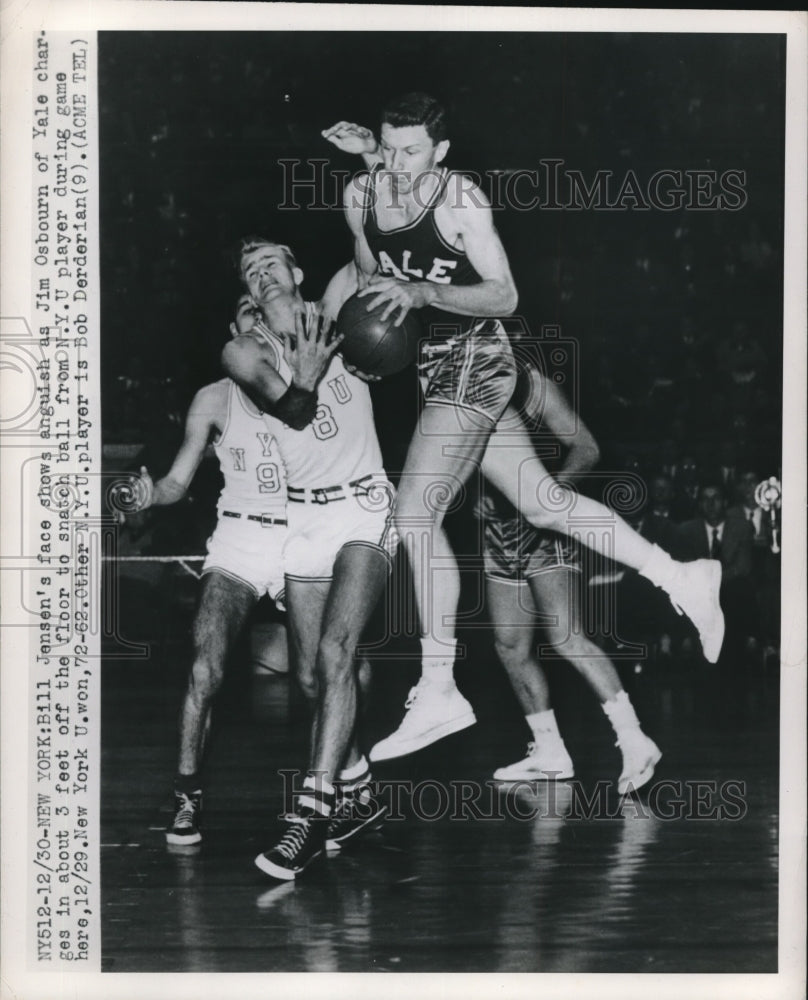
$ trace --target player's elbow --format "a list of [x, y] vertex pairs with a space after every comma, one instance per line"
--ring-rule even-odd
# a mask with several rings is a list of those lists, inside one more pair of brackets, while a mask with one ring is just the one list
[[503, 316], [508, 316], [513, 314], [518, 304], [518, 294], [515, 285], [511, 280], [503, 284], [501, 294], [501, 307], [498, 313]]

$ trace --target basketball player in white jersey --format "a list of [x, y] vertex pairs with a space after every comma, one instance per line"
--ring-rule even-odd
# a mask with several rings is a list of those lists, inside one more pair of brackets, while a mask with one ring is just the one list
[[[327, 340], [316, 305], [304, 302], [299, 289], [303, 276], [290, 249], [261, 238], [250, 238], [242, 243], [240, 273], [254, 301], [262, 310], [266, 324], [230, 342], [222, 355], [225, 369], [264, 411], [268, 427], [276, 441], [286, 469], [289, 527], [284, 553], [290, 653], [301, 683], [317, 698], [309, 770], [297, 800], [297, 813], [276, 845], [256, 858], [255, 865], [274, 878], [294, 879], [327, 848], [335, 848], [380, 819], [385, 810], [370, 796], [368, 763], [358, 751], [355, 735], [357, 715], [356, 646], [385, 586], [397, 540], [392, 525], [393, 489], [384, 472], [367, 384], [347, 371], [336, 351], [340, 339]], [[301, 366], [301, 358], [320, 359], [318, 364]]]
[[[444, 109], [429, 95], [413, 92], [392, 103], [383, 111], [379, 143], [343, 123], [323, 134], [337, 146], [381, 162], [348, 183], [343, 199], [347, 222], [353, 235], [360, 290], [370, 309], [386, 302], [385, 314], [401, 320], [411, 308], [419, 309], [430, 334], [420, 364], [425, 402], [400, 481], [395, 522], [409, 557], [422, 631], [422, 678], [407, 698], [407, 714], [398, 730], [371, 750], [371, 759], [385, 759], [408, 753], [475, 722], [474, 713], [454, 684], [455, 621], [460, 585], [456, 562], [442, 523], [446, 512], [475, 467], [503, 494], [533, 527], [571, 533], [569, 514], [611, 524], [609, 536], [592, 535], [595, 547], [612, 546], [612, 556], [666, 590], [677, 609], [687, 614], [698, 629], [707, 660], [717, 661], [725, 628], [718, 599], [721, 565], [711, 559], [682, 565], [643, 538], [612, 511], [554, 481], [536, 454], [528, 433], [510, 404], [517, 374], [511, 348], [498, 317], [512, 314], [518, 301], [507, 257], [495, 228], [488, 198], [469, 178], [440, 167], [449, 149]], [[429, 568], [434, 560], [441, 567], [438, 575]]]
[[[185, 496], [209, 443], [213, 444], [225, 482], [217, 504], [218, 523], [207, 545], [199, 601], [193, 625], [194, 658], [181, 710], [178, 772], [175, 781], [175, 815], [165, 837], [170, 845], [194, 845], [203, 839], [200, 828], [203, 797], [201, 770], [205, 745], [210, 726], [212, 702], [222, 682], [228, 658], [254, 605], [265, 594], [278, 603], [284, 586], [282, 551], [286, 536], [286, 490], [283, 464], [275, 442], [255, 406], [232, 380], [225, 378], [196, 392], [186, 419], [184, 440], [167, 475], [154, 483], [144, 467], [135, 494], [141, 498], [136, 510], [176, 503]], [[231, 335], [245, 335], [262, 316], [248, 294], [238, 301], [235, 322], [231, 324]]]

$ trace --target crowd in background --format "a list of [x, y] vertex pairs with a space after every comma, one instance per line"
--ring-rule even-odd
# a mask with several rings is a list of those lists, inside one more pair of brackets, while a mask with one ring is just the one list
[[[601, 446], [600, 472], [637, 475], [649, 499], [643, 510], [631, 512], [642, 532], [683, 559], [710, 554], [713, 527], [719, 526], [717, 554], [724, 566], [724, 600], [732, 649], [763, 659], [778, 640], [779, 567], [770, 517], [752, 504], [752, 485], [781, 472], [782, 278], [783, 46], [776, 38], [691, 36], [481, 37], [396, 33], [394, 51], [384, 37], [363, 38], [361, 61], [351, 33], [274, 38], [256, 33], [150, 36], [111, 33], [101, 37], [99, 53], [104, 441], [131, 451], [132, 469], [146, 460], [154, 476], [164, 474], [179, 444], [186, 408], [198, 387], [220, 377], [219, 357], [238, 290], [228, 251], [245, 232], [264, 232], [302, 249], [306, 297], [317, 298], [327, 279], [350, 256], [351, 246], [338, 204], [339, 180], [324, 195], [334, 210], [283, 212], [283, 158], [323, 158], [329, 171], [356, 169], [356, 164], [320, 140], [320, 129], [345, 116], [372, 125], [384, 95], [368, 92], [364, 80], [389, 76], [393, 93], [403, 89], [395, 71], [418, 65], [421, 86], [447, 98], [455, 117], [449, 166], [481, 172], [536, 168], [543, 157], [557, 157], [589, 179], [604, 167], [619, 179], [630, 167], [642, 182], [660, 168], [743, 171], [745, 201], [737, 211], [502, 211], [495, 215], [520, 293], [519, 312], [535, 337], [552, 324], [570, 348], [562, 365], [543, 355]], [[212, 522], [219, 481], [214, 462], [205, 462], [186, 505], [161, 511], [150, 543], [154, 549], [201, 552]], [[656, 654], [688, 651], [681, 623], [626, 577], [620, 584], [621, 632], [653, 641]], [[418, 409], [413, 372], [373, 389], [379, 433], [388, 468], [395, 477]]]

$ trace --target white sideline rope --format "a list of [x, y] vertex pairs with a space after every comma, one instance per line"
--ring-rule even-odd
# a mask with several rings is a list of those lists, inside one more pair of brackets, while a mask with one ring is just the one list
[[172, 562], [195, 562], [204, 561], [205, 556], [192, 556], [180, 555], [158, 556], [108, 556], [104, 555], [101, 560], [112, 562], [157, 562], [161, 563]]

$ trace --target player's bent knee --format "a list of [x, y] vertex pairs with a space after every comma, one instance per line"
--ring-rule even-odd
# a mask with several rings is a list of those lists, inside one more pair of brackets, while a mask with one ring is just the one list
[[206, 657], [198, 657], [193, 664], [189, 678], [189, 688], [195, 697], [204, 699], [211, 697], [217, 693], [223, 681], [224, 675], [224, 662], [218, 662]]
[[436, 477], [420, 478], [415, 484], [400, 485], [394, 509], [394, 524], [401, 535], [423, 525], [425, 520], [440, 524], [447, 512], [454, 505], [463, 489], [463, 483], [458, 479]]
[[530, 640], [526, 642], [517, 637], [501, 637], [497, 636], [494, 640], [495, 653], [505, 666], [520, 666], [528, 662], [531, 656], [532, 644]]
[[395, 529], [402, 543], [406, 545], [413, 539], [421, 536], [425, 532], [442, 525], [446, 511], [424, 504], [413, 504], [409, 506], [397, 507], [393, 519]]

